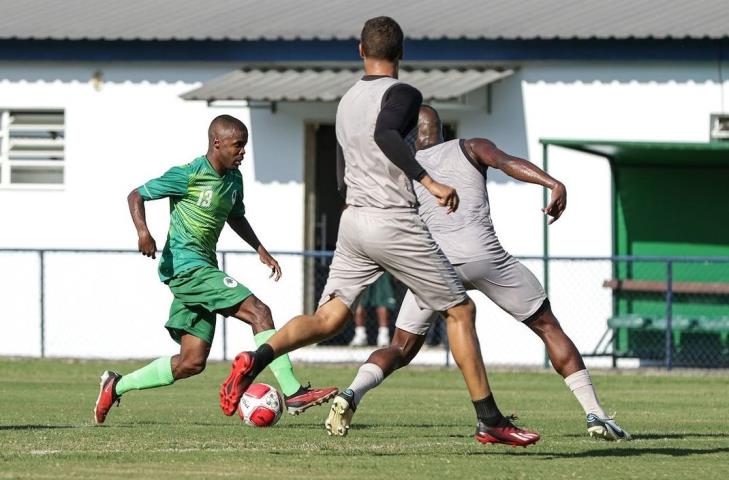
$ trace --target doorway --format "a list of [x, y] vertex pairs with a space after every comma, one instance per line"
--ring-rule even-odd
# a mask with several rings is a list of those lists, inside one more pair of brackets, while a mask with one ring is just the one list
[[[337, 190], [336, 167], [336, 136], [334, 124], [307, 124], [306, 129], [306, 146], [305, 189], [306, 193], [305, 238], [305, 249], [310, 252], [328, 252], [335, 250], [340, 217], [344, 204], [344, 200]], [[319, 256], [307, 256], [305, 262], [305, 289], [304, 306], [306, 312], [314, 312], [325, 283], [331, 258]]]
[[[345, 203], [337, 190], [336, 167], [336, 134], [334, 124], [312, 123], [306, 125], [305, 147], [306, 151], [305, 176], [305, 248], [309, 253], [304, 260], [304, 311], [308, 313], [314, 312], [327, 279], [331, 257], [326, 257], [316, 254], [320, 252], [330, 252], [335, 249], [340, 217]], [[351, 325], [334, 338], [321, 342], [325, 345], [346, 345], [351, 340], [354, 330]], [[434, 345], [445, 342], [445, 328], [439, 323], [429, 337], [429, 342]], [[399, 282], [394, 282], [396, 306], [391, 313], [393, 321], [406, 290]], [[368, 337], [371, 344], [376, 332], [375, 318], [373, 312], [367, 312]], [[456, 138], [457, 127], [455, 123], [444, 123], [444, 137], [446, 141]]]

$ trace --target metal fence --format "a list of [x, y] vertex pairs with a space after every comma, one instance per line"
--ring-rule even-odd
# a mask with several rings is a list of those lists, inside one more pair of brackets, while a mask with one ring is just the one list
[[[543, 281], [558, 319], [585, 357], [606, 366], [641, 366], [729, 368], [729, 257], [522, 257], [522, 261]], [[25, 249], [0, 249], [0, 324], [5, 332], [0, 341], [0, 355], [60, 356], [67, 357], [142, 357], [155, 355], [165, 334], [162, 328], [171, 297], [167, 289], [156, 280], [153, 270], [157, 265], [133, 250]], [[220, 251], [220, 267], [250, 287], [272, 309], [276, 323], [302, 312], [313, 312], [325, 283], [332, 252], [274, 252], [285, 272], [279, 285], [265, 280], [265, 269], [251, 251]], [[533, 335], [479, 293], [472, 294], [478, 309], [478, 328], [487, 364], [546, 365], [543, 347]], [[331, 354], [336, 350], [363, 353], [350, 359], [359, 360], [380, 341], [383, 323], [390, 336], [406, 288], [392, 278], [384, 280], [362, 305], [365, 346], [349, 347], [355, 337], [354, 321], [338, 335], [322, 343], [314, 358], [348, 360], [346, 356]], [[219, 322], [212, 358], [228, 359], [231, 352], [251, 347], [245, 327], [232, 322]], [[427, 335], [426, 347], [442, 365], [449, 363], [448, 343], [442, 318]]]

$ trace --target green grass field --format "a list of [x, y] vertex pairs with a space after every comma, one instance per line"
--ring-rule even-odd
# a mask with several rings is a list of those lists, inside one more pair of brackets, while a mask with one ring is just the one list
[[[551, 372], [492, 371], [491, 379], [501, 410], [519, 414], [520, 424], [540, 431], [543, 440], [528, 449], [479, 445], [473, 439], [474, 421], [471, 405], [458, 370], [410, 368], [397, 373], [361, 404], [348, 438], [327, 437], [323, 425], [327, 407], [315, 407], [299, 417], [287, 416], [272, 429], [255, 429], [244, 425], [237, 417], [227, 418], [219, 412], [217, 392], [220, 381], [227, 375], [228, 364], [214, 363], [200, 376], [163, 389], [128, 393], [101, 428], [94, 425], [91, 413], [98, 389], [98, 376], [107, 366], [126, 373], [142, 364], [130, 362], [90, 362], [0, 359], [0, 478], [238, 478], [453, 478], [729, 478], [729, 373], [592, 372], [605, 408], [618, 411], [618, 420], [636, 439], [630, 443], [608, 443], [586, 437], [583, 413], [559, 377]], [[356, 366], [299, 366], [299, 376], [317, 385], [348, 385]], [[260, 380], [274, 383], [267, 371]]]

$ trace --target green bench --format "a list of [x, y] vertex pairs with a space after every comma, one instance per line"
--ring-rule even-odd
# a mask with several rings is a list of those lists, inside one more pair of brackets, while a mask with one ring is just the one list
[[[675, 366], [700, 367], [729, 367], [729, 316], [718, 316], [714, 317], [675, 315], [672, 319], [672, 340], [673, 362]], [[608, 329], [592, 355], [604, 355], [611, 350], [614, 366], [616, 358], [635, 358], [657, 362], [664, 361], [666, 353], [666, 318], [662, 316], [627, 314], [608, 319]], [[654, 295], [665, 296], [667, 283], [663, 281], [632, 279], [608, 279], [603, 282], [603, 287], [611, 289], [622, 298], [629, 298], [633, 295]], [[725, 299], [729, 302], [729, 283], [721, 282], [697, 282], [677, 281], [672, 283], [672, 290], [676, 297], [699, 296]]]
[[[674, 365], [690, 367], [729, 367], [729, 317], [696, 317], [676, 316], [672, 321], [672, 341]], [[660, 361], [665, 359], [665, 336], [667, 321], [663, 318], [635, 315], [625, 315], [608, 319], [608, 328], [613, 331], [612, 342], [612, 354], [614, 358], [637, 358], [647, 360]]]

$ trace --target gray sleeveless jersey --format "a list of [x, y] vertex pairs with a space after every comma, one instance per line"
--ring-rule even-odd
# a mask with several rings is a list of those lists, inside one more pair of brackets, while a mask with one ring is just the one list
[[456, 139], [417, 152], [416, 158], [434, 180], [455, 188], [459, 196], [460, 202], [456, 212], [448, 214], [446, 208], [438, 205], [437, 201], [426, 189], [416, 182], [415, 189], [419, 203], [419, 213], [434, 238], [446, 256], [452, 264], [466, 263], [505, 254], [498, 241], [492, 224], [485, 175], [471, 163], [462, 150], [460, 140]]
[[355, 206], [385, 208], [414, 208], [417, 203], [411, 182], [406, 176], [403, 171], [390, 161], [375, 142], [374, 133], [384, 94], [390, 88], [399, 82], [396, 78], [384, 77], [373, 80], [360, 80], [343, 96], [338, 106], [336, 118], [336, 135], [343, 152], [345, 163], [344, 180], [347, 186], [346, 203]]

